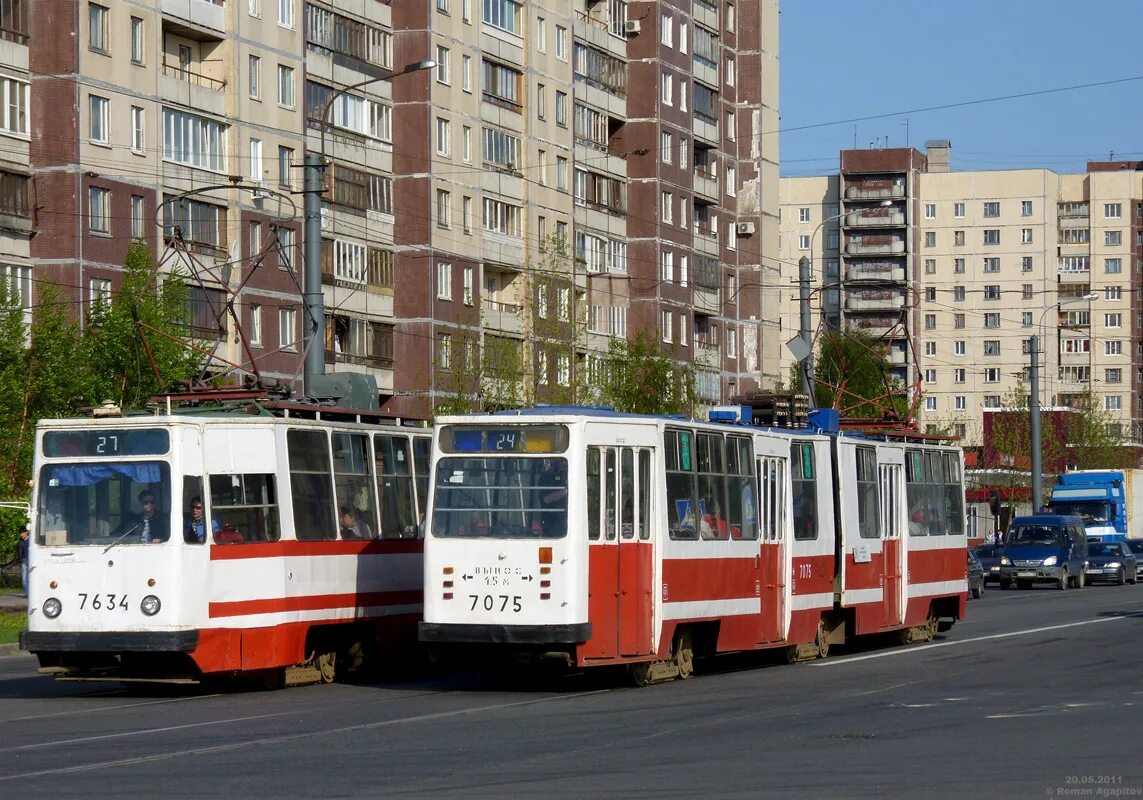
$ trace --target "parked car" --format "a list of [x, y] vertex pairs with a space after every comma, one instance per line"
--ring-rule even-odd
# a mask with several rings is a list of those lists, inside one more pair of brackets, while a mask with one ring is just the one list
[[986, 584], [990, 581], [1000, 583], [1000, 558], [1003, 552], [1001, 546], [990, 544], [984, 544], [976, 547], [974, 552], [983, 568], [983, 577]]
[[1143, 576], [1143, 539], [1130, 539], [1125, 541], [1128, 547], [1135, 556], [1137, 561], [1137, 577]]
[[972, 598], [978, 599], [982, 597], [985, 588], [983, 567], [972, 548], [967, 548], [967, 582], [969, 593]]
[[1101, 581], [1112, 582], [1122, 585], [1127, 582], [1134, 584], [1138, 582], [1138, 560], [1127, 544], [1122, 541], [1089, 543], [1087, 574], [1089, 582]]
[[1075, 516], [1048, 514], [1036, 514], [1015, 517], [1004, 539], [1001, 560], [1000, 586], [1005, 590], [1014, 584], [1019, 588], [1027, 588], [1038, 582], [1051, 582], [1061, 589], [1070, 587], [1083, 588], [1085, 581], [1085, 567], [1088, 551], [1086, 534], [1082, 518]]

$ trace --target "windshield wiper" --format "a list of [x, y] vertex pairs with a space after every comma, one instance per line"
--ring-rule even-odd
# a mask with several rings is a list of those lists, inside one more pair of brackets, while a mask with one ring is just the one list
[[104, 554], [119, 543], [125, 538], [140, 527], [141, 523], [139, 523], [134, 526], [122, 534], [112, 542], [102, 551]]

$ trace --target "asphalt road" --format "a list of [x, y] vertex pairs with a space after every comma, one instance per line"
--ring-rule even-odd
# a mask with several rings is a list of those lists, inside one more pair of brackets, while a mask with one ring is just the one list
[[104, 796], [226, 798], [303, 797], [793, 798], [948, 798], [1143, 797], [1143, 762], [1138, 756], [1143, 694], [1143, 589], [1143, 585], [1070, 590], [988, 591], [982, 600], [969, 602], [969, 619], [929, 645], [865, 647], [808, 664], [778, 666], [759, 658], [726, 658], [703, 664], [693, 680], [635, 689], [613, 673], [568, 679], [541, 687], [518, 687], [473, 671], [358, 685], [313, 686], [280, 691], [219, 694], [121, 690], [118, 686], [56, 683], [34, 674], [34, 662], [25, 656], [0, 658], [0, 796], [8, 798]]

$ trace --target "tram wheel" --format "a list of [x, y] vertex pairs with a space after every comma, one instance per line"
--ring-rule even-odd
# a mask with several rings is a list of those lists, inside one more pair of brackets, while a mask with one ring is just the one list
[[829, 635], [826, 629], [824, 619], [819, 619], [816, 634], [815, 642], [817, 646], [817, 653], [818, 657], [823, 659], [828, 657], [830, 645], [829, 639]]
[[629, 673], [633, 682], [636, 687], [645, 687], [651, 682], [650, 677], [652, 662], [641, 662], [628, 665]]
[[332, 651], [321, 653], [316, 660], [316, 665], [320, 673], [321, 683], [332, 683], [336, 675], [336, 653]]

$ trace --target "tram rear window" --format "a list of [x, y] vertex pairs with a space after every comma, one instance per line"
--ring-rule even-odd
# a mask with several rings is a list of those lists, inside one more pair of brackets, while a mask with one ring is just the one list
[[44, 433], [42, 449], [44, 456], [50, 458], [161, 455], [166, 454], [170, 448], [169, 430], [163, 429], [139, 428], [135, 429], [100, 429], [80, 431], [48, 431]]
[[442, 428], [439, 441], [441, 450], [450, 453], [529, 453], [533, 454], [562, 453], [567, 450], [569, 435], [567, 426], [506, 426], [484, 427], [448, 425]]

